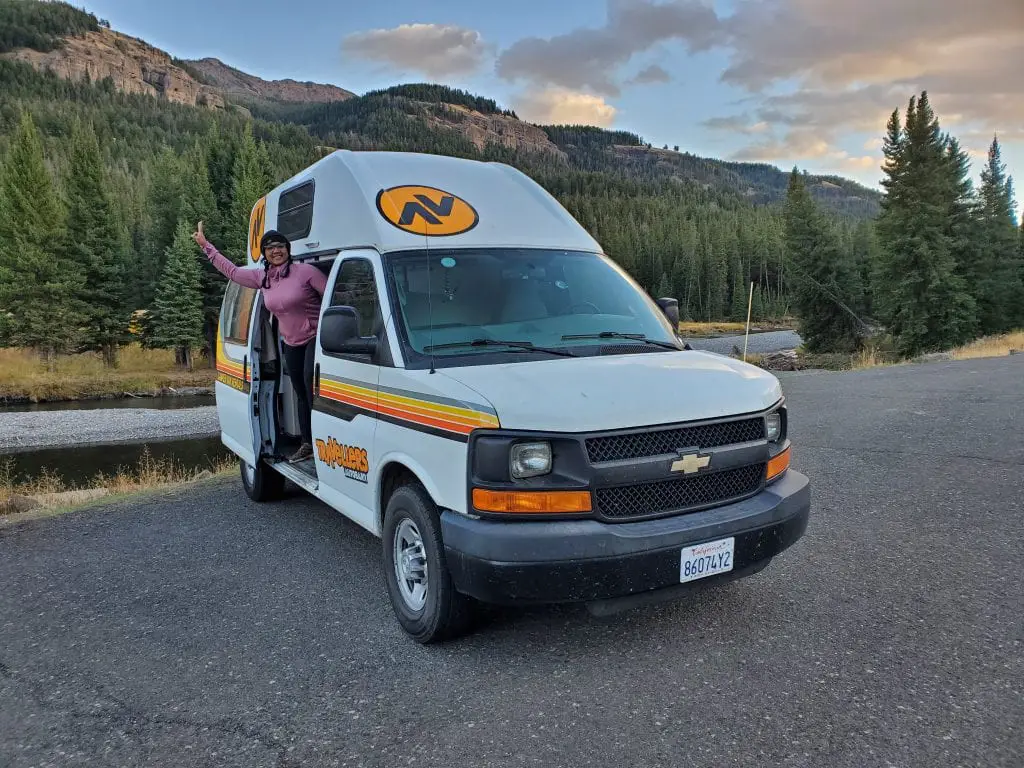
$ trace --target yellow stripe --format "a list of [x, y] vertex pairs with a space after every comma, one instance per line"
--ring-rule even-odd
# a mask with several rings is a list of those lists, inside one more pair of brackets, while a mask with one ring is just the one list
[[347, 394], [365, 399], [376, 400], [382, 404], [397, 407], [415, 408], [440, 418], [453, 418], [484, 426], [498, 426], [498, 421], [493, 415], [473, 410], [440, 404], [435, 402], [399, 396], [384, 392], [350, 385], [328, 380], [321, 380], [321, 391], [339, 394]]

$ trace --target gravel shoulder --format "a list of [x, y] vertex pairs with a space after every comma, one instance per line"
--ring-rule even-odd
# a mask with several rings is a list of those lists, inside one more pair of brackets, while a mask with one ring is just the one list
[[[763, 354], [798, 348], [803, 341], [796, 331], [773, 331], [764, 333], [750, 334], [748, 345], [748, 353]], [[742, 351], [744, 344], [744, 335], [699, 339], [686, 339], [692, 348], [727, 355], [731, 352], [734, 346]]]
[[0, 413], [0, 453], [63, 447], [128, 443], [150, 440], [162, 440], [209, 437], [220, 433], [216, 406], [206, 406], [192, 409], [174, 410], [136, 409], [106, 409], [38, 412]]

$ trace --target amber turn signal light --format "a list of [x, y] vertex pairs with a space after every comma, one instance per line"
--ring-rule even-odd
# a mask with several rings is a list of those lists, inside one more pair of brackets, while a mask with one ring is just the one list
[[494, 491], [476, 488], [472, 491], [473, 506], [479, 511], [497, 513], [536, 514], [567, 513], [583, 513], [592, 511], [591, 494], [586, 491]]
[[767, 480], [770, 481], [778, 477], [790, 467], [791, 459], [791, 448], [787, 448], [769, 461], [767, 472]]

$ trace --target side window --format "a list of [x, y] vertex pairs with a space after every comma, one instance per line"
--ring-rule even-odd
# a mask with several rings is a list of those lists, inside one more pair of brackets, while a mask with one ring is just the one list
[[257, 290], [241, 286], [236, 283], [230, 282], [227, 287], [222, 307], [220, 320], [222, 333], [225, 340], [236, 344], [247, 345], [249, 336], [251, 314]]
[[375, 335], [382, 320], [379, 301], [372, 263], [363, 259], [351, 259], [343, 262], [338, 273], [331, 299], [331, 306], [351, 306], [356, 310], [360, 318], [360, 335], [365, 337]]
[[310, 234], [312, 218], [315, 182], [311, 180], [284, 192], [279, 196], [277, 230], [291, 241], [306, 237]]

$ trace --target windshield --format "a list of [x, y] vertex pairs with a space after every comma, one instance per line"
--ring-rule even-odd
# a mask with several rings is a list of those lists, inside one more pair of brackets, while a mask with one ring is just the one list
[[[483, 250], [435, 250], [389, 254], [386, 263], [398, 308], [396, 318], [409, 346], [417, 353], [436, 357], [493, 354], [501, 348], [493, 342], [512, 342], [504, 351], [512, 358], [515, 351], [523, 358], [526, 346], [585, 353], [583, 348], [603, 344], [643, 343], [643, 338], [679, 348], [670, 323], [657, 306], [619, 266], [603, 255], [572, 251], [525, 249], [491, 249]], [[638, 338], [624, 340], [617, 334], [628, 334]]]

